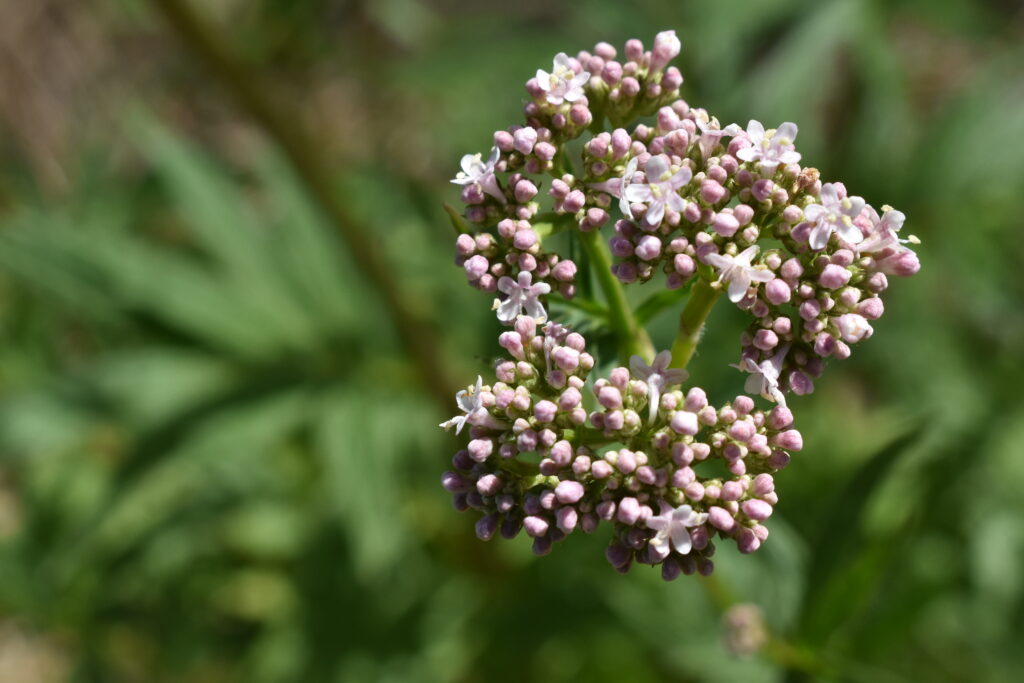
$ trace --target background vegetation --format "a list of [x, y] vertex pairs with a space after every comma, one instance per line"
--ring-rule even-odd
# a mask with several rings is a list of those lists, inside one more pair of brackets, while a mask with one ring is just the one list
[[[209, 30], [198, 29], [172, 0], [35, 1], [0, 7], [0, 681], [76, 681], [1011, 681], [1024, 666], [1024, 496], [1024, 294], [1021, 190], [1024, 186], [1024, 11], [1006, 0], [804, 0], [479, 3], [466, 0], [191, 0]], [[525, 79], [556, 53], [667, 29], [680, 32], [686, 98], [727, 120], [798, 121], [803, 157], [876, 204], [895, 204], [921, 239], [922, 274], [893, 288], [875, 338], [830, 371], [814, 395], [793, 401], [806, 448], [783, 474], [770, 543], [753, 558], [721, 552], [717, 584], [690, 578], [664, 585], [654, 570], [619, 576], [602, 560], [603, 536], [574, 538], [543, 560], [533, 560], [526, 541], [479, 543], [437, 483], [455, 444], [435, 426], [449, 415], [450, 385], [474, 378], [495, 352], [496, 323], [450, 259], [452, 235], [439, 204], [456, 196], [448, 182], [462, 153], [486, 149], [492, 129], [516, 120]], [[722, 306], [693, 368], [717, 401], [736, 394], [742, 378], [728, 369], [742, 322]], [[756, 655], [730, 653], [720, 612], [736, 601], [758, 605], [775, 635]], [[660, 348], [672, 338], [670, 313], [651, 322]]]

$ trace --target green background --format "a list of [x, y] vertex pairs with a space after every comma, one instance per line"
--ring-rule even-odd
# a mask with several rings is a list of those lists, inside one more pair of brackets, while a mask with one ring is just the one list
[[[993, 0], [624, 2], [417, 0], [192, 0], [211, 29], [200, 36], [167, 21], [180, 2], [39, 0], [0, 7], [0, 680], [7, 681], [923, 681], [1012, 681], [1024, 665], [1024, 495], [1024, 278], [1024, 153], [1024, 14], [1017, 3]], [[488, 149], [492, 130], [518, 121], [524, 81], [555, 54], [670, 29], [682, 38], [683, 97], [726, 121], [796, 121], [804, 160], [877, 206], [891, 204], [908, 214], [906, 231], [922, 238], [920, 275], [894, 282], [873, 338], [828, 372], [813, 395], [792, 400], [806, 448], [778, 478], [781, 499], [766, 547], [749, 558], [721, 548], [713, 585], [688, 576], [666, 585], [647, 567], [619, 577], [603, 560], [604, 533], [571, 538], [542, 560], [531, 557], [527, 538], [482, 544], [437, 483], [457, 443], [435, 427], [455, 410], [448, 387], [422, 377], [473, 380], [498, 352], [490, 304], [452, 264], [452, 233], [440, 204], [458, 198], [450, 179], [462, 154]], [[716, 402], [736, 394], [743, 378], [732, 370], [743, 317], [722, 305], [691, 369]], [[760, 654], [730, 653], [720, 611], [732, 602], [756, 603], [775, 636]], [[370, 270], [393, 286], [391, 303], [425, 325], [401, 323]], [[650, 325], [659, 348], [672, 340], [672, 313]], [[274, 105], [272, 125], [238, 88]], [[225, 75], [203, 47], [235, 64]]]

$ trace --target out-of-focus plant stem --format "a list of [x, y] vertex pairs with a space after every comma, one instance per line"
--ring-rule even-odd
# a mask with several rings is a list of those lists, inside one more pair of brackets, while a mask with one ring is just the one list
[[336, 191], [329, 166], [318, 150], [324, 146], [317, 145], [299, 124], [299, 117], [290, 115], [276, 104], [224, 46], [218, 34], [186, 0], [154, 0], [154, 4], [188, 49], [224, 87], [242, 109], [255, 120], [284, 153], [295, 171], [352, 256], [352, 260], [381, 299], [394, 325], [401, 344], [412, 360], [424, 387], [443, 411], [451, 411], [453, 394], [457, 384], [442, 355], [435, 328], [418, 312], [426, 307], [416, 306], [416, 295], [400, 287], [382, 252], [370, 242], [371, 231], [352, 217]]
[[622, 285], [611, 270], [612, 264], [611, 255], [601, 237], [600, 231], [595, 230], [587, 232], [578, 232], [580, 238], [607, 302], [610, 323], [617, 337], [621, 360], [626, 363], [630, 356], [635, 354], [640, 356], [650, 363], [654, 356], [653, 346], [645, 328], [638, 324], [626, 298]]

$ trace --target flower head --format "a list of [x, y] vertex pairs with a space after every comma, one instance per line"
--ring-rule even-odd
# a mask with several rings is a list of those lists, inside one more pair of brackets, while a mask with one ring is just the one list
[[752, 283], [757, 282], [767, 282], [775, 278], [774, 273], [765, 266], [760, 265], [754, 266], [751, 262], [758, 252], [758, 248], [755, 244], [734, 257], [727, 254], [708, 254], [703, 258], [707, 263], [718, 269], [720, 273], [718, 283], [728, 283], [728, 295], [731, 302], [736, 303], [743, 299]]
[[589, 72], [583, 71], [577, 74], [574, 70], [569, 57], [564, 53], [560, 53], [555, 56], [551, 74], [539, 68], [535, 77], [539, 86], [546, 93], [545, 97], [548, 103], [555, 105], [560, 105], [564, 102], [575, 102], [584, 96], [583, 86], [590, 78]]
[[518, 274], [517, 280], [504, 276], [499, 279], [497, 286], [500, 291], [508, 295], [505, 300], [497, 304], [497, 316], [500, 321], [508, 323], [515, 321], [516, 317], [524, 310], [528, 316], [541, 320], [546, 319], [546, 312], [538, 297], [550, 293], [551, 289], [549, 284], [541, 282], [532, 284], [532, 273], [525, 271]]
[[463, 428], [467, 422], [473, 423], [487, 413], [486, 409], [482, 404], [482, 377], [478, 376], [475, 386], [470, 390], [461, 390], [456, 393], [456, 401], [459, 408], [465, 415], [458, 415], [438, 425], [446, 430], [453, 426], [456, 428], [456, 434], [460, 434]]
[[813, 204], [804, 209], [804, 216], [808, 222], [812, 224], [809, 241], [813, 250], [825, 249], [833, 232], [846, 242], [856, 245], [863, 240], [863, 234], [853, 221], [865, 208], [865, 201], [860, 197], [839, 196], [839, 191], [835, 183], [823, 184], [819, 195], [820, 204]]
[[497, 147], [493, 147], [488, 160], [484, 162], [480, 153], [463, 155], [461, 162], [461, 170], [451, 182], [463, 186], [474, 184], [478, 184], [483, 191], [504, 203], [506, 199], [497, 181], [495, 174], [495, 167], [500, 157], [500, 151]]
[[671, 358], [671, 351], [665, 350], [658, 353], [651, 365], [647, 365], [639, 355], [633, 355], [630, 359], [630, 369], [633, 375], [647, 383], [649, 411], [648, 421], [653, 422], [660, 404], [660, 397], [662, 390], [669, 386], [680, 384], [687, 379], [688, 374], [685, 370], [677, 368], [670, 368]]
[[785, 122], [777, 129], [765, 130], [763, 124], [755, 120], [750, 120], [746, 132], [752, 146], [739, 150], [736, 155], [740, 160], [748, 162], [759, 161], [762, 170], [771, 174], [781, 164], [797, 163], [802, 156], [795, 150], [794, 142], [798, 131], [796, 124], [789, 122]]
[[685, 555], [691, 552], [693, 545], [688, 528], [703, 525], [707, 519], [708, 513], [696, 513], [690, 505], [682, 505], [674, 508], [662, 501], [659, 515], [650, 517], [646, 521], [647, 527], [656, 531], [656, 535], [649, 541], [649, 545], [660, 560], [670, 555], [669, 541], [679, 555]]
[[[686, 201], [678, 194], [678, 190], [688, 184], [692, 178], [692, 170], [687, 166], [683, 166], [673, 173], [667, 155], [655, 155], [647, 162], [644, 169], [647, 183], [631, 183], [625, 186], [623, 193], [623, 202], [619, 205], [629, 209], [628, 203], [634, 202], [647, 204], [647, 210], [644, 216], [644, 222], [649, 226], [657, 226], [664, 216], [666, 206], [680, 213], [686, 208]], [[632, 218], [631, 210], [623, 212]], [[629, 176], [623, 179], [624, 185]]]

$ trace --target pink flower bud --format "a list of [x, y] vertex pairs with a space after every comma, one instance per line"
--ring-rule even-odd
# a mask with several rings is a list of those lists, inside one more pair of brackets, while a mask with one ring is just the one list
[[720, 530], [727, 533], [731, 532], [736, 526], [735, 520], [729, 512], [723, 508], [718, 506], [711, 506], [708, 511], [708, 521], [711, 525]]
[[490, 264], [486, 258], [478, 254], [473, 256], [466, 260], [463, 266], [469, 280], [472, 281], [477, 281], [488, 271]]
[[635, 454], [627, 449], [623, 449], [618, 452], [618, 456], [616, 462], [616, 467], [624, 474], [630, 474], [637, 468], [637, 462]]
[[733, 214], [731, 210], [726, 209], [715, 214], [712, 222], [712, 226], [716, 233], [724, 237], [731, 237], [736, 233], [740, 226], [739, 222]]
[[873, 332], [871, 325], [864, 316], [857, 314], [842, 314], [835, 321], [841, 337], [844, 342], [851, 343], [856, 343], [871, 336]]
[[720, 182], [712, 179], [706, 179], [702, 181], [700, 188], [700, 195], [702, 199], [710, 204], [715, 204], [722, 200], [726, 195], [727, 191]]
[[586, 198], [583, 192], [577, 189], [570, 192], [563, 202], [563, 207], [566, 212], [571, 213], [575, 213], [581, 209], [585, 204]]
[[562, 507], [556, 513], [556, 524], [559, 529], [566, 534], [570, 533], [576, 528], [578, 520], [578, 514], [575, 508], [569, 507]]
[[553, 421], [557, 413], [558, 408], [553, 402], [546, 400], [541, 400], [534, 406], [534, 414], [537, 420], [542, 423], [548, 423]]
[[523, 527], [529, 536], [536, 538], [543, 536], [546, 534], [549, 528], [549, 523], [541, 517], [530, 515], [523, 520]]
[[753, 344], [756, 348], [767, 351], [773, 349], [779, 342], [778, 336], [772, 330], [766, 329], [761, 329], [754, 335]]
[[823, 270], [818, 281], [820, 285], [828, 289], [834, 290], [844, 286], [848, 283], [851, 277], [850, 271], [846, 268], [842, 266], [834, 264], [827, 264]]
[[646, 235], [640, 239], [634, 253], [640, 258], [647, 261], [653, 261], [660, 255], [662, 244], [660, 239], [652, 235]]
[[632, 497], [625, 497], [619, 503], [616, 518], [622, 523], [628, 525], [632, 525], [639, 519], [641, 514], [640, 505], [636, 498]]
[[698, 418], [695, 413], [687, 411], [677, 411], [671, 416], [670, 427], [677, 433], [687, 435], [695, 435], [699, 430]]
[[791, 451], [800, 451], [803, 445], [801, 433], [793, 428], [776, 435], [772, 440], [773, 445]]
[[664, 31], [657, 34], [651, 51], [650, 70], [652, 73], [660, 71], [673, 59], [678, 55], [681, 49], [681, 43], [676, 35], [675, 31]]
[[779, 276], [787, 280], [797, 280], [803, 273], [803, 267], [798, 259], [794, 258], [790, 258], [782, 264]]
[[595, 460], [591, 467], [591, 473], [594, 478], [600, 480], [608, 478], [612, 474], [613, 468], [611, 464], [604, 460]]
[[672, 92], [676, 90], [680, 87], [684, 80], [682, 75], [678, 68], [671, 66], [666, 69], [660, 84], [663, 90], [667, 92]]
[[762, 521], [770, 517], [773, 511], [773, 507], [763, 500], [751, 499], [741, 504], [741, 508], [746, 515], [752, 519]]
[[557, 485], [555, 491], [555, 496], [558, 502], [564, 505], [573, 504], [579, 501], [583, 496], [585, 492], [583, 485], [577, 481], [563, 480]]

